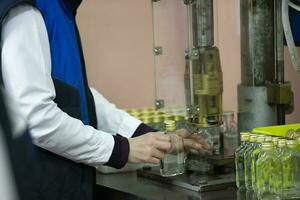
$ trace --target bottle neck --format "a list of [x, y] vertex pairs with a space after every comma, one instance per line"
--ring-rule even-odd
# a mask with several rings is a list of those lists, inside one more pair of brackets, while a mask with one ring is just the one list
[[248, 141], [242, 141], [240, 142], [244, 145], [248, 144]]
[[176, 128], [167, 128], [166, 131], [166, 133], [174, 133], [176, 130]]
[[287, 145], [287, 148], [291, 150], [296, 150], [297, 146], [295, 145]]
[[267, 153], [271, 153], [276, 149], [274, 148], [262, 148], [263, 151]]

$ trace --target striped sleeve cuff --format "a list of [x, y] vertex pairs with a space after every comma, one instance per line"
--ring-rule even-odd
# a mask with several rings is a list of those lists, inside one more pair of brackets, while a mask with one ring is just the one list
[[149, 132], [156, 132], [158, 131], [154, 129], [147, 125], [143, 123], [141, 123], [135, 131], [133, 135], [131, 136], [133, 137], [137, 137], [145, 134]]
[[129, 151], [129, 143], [128, 139], [119, 135], [115, 135], [114, 138], [115, 144], [111, 155], [109, 160], [105, 165], [119, 169], [123, 168], [128, 161]]

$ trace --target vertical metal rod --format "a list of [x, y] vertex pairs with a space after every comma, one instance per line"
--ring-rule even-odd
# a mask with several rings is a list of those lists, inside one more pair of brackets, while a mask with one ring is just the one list
[[275, 61], [274, 48], [274, 0], [240, 0], [241, 18], [241, 71], [242, 85], [247, 86], [265, 86], [265, 83], [268, 82], [274, 81], [275, 73], [274, 65]]
[[[189, 3], [187, 7], [188, 20], [187, 25], [188, 23], [188, 47], [189, 55], [190, 57], [193, 49], [194, 48], [195, 48], [194, 44], [195, 42], [194, 30], [193, 26], [194, 28], [194, 5], [193, 3]], [[190, 100], [191, 105], [194, 105], [194, 97], [193, 99], [194, 94], [193, 89], [194, 91], [193, 84], [193, 75], [192, 62], [190, 58], [189, 69], [189, 73], [190, 79], [189, 77], [190, 83]]]
[[198, 47], [206, 47], [213, 46], [214, 44], [214, 21], [213, 0], [198, 0], [196, 1], [197, 11], [197, 28], [195, 28], [195, 31], [197, 31], [197, 37]]
[[[275, 45], [275, 71], [276, 69], [275, 77], [276, 75], [275, 80], [277, 84], [283, 84], [285, 80], [284, 79], [284, 36], [282, 20], [282, 12], [281, 14], [282, 6], [282, 0], [275, 0], [274, 3], [274, 21]], [[277, 105], [277, 122], [280, 126], [281, 125], [285, 124], [285, 109], [283, 105]]]

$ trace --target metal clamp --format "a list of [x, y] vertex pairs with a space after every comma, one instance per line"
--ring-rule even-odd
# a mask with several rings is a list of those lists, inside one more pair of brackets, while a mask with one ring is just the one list
[[193, 60], [196, 59], [200, 58], [199, 57], [199, 50], [197, 48], [193, 48], [192, 50], [191, 48], [191, 51], [189, 55], [189, 58]]
[[156, 110], [157, 110], [161, 109], [165, 107], [165, 103], [164, 100], [156, 100], [155, 104]]
[[154, 53], [157, 57], [158, 56], [163, 54], [163, 47], [159, 46], [157, 47], [155, 47], [154, 49]]
[[276, 84], [272, 83], [268, 85], [267, 86], [268, 99], [268, 103], [273, 104], [288, 105], [292, 105], [293, 99], [293, 93], [291, 87], [291, 83], [289, 82], [285, 82], [287, 83], [280, 84]]

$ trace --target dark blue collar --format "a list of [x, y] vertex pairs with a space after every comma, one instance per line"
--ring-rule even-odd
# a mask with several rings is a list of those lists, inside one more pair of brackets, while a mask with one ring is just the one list
[[75, 15], [76, 15], [77, 10], [80, 5], [82, 1], [83, 0], [60, 0], [60, 2], [61, 2], [68, 13], [69, 14], [74, 16]]

